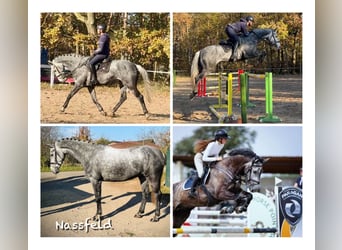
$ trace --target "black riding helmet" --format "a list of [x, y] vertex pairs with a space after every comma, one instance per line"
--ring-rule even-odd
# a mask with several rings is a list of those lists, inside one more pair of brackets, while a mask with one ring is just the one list
[[230, 138], [227, 133], [224, 129], [220, 129], [216, 131], [214, 137], [215, 135], [215, 140], [222, 139], [220, 138], [228, 139]]
[[254, 18], [251, 16], [247, 16], [246, 19], [247, 22], [250, 21], [254, 22]]

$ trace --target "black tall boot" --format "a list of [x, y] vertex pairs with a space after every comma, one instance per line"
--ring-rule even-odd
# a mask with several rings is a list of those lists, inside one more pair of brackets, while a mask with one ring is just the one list
[[198, 183], [200, 183], [201, 179], [200, 177], [196, 176], [194, 180], [193, 181], [191, 188], [188, 194], [188, 196], [192, 198], [196, 198], [197, 194], [196, 196], [196, 188]]
[[234, 62], [237, 61], [237, 50], [239, 43], [238, 41], [235, 41], [232, 47], [232, 54], [230, 58], [230, 60]]
[[90, 65], [91, 76], [90, 79], [90, 83], [94, 85], [99, 84], [98, 80], [97, 79], [97, 74], [96, 70], [95, 65]]

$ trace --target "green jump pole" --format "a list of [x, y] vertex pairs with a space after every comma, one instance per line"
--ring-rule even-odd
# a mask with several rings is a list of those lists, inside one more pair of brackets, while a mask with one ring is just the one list
[[265, 106], [266, 112], [265, 110], [266, 115], [263, 117], [259, 117], [259, 121], [263, 123], [274, 123], [281, 122], [280, 118], [276, 116], [273, 116], [273, 86], [272, 72], [266, 72], [265, 75]]
[[240, 81], [241, 85], [240, 89], [241, 107], [241, 117], [242, 123], [247, 123], [247, 79], [248, 81], [246, 73], [242, 73], [240, 76]]

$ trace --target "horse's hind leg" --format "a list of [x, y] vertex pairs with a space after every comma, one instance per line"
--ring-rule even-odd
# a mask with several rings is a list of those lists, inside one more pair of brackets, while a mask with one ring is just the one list
[[134, 89], [133, 93], [135, 96], [139, 101], [141, 105], [144, 115], [148, 118], [149, 114], [148, 115], [148, 111], [146, 107], [143, 95], [142, 95], [138, 89]]
[[97, 108], [99, 111], [99, 112], [105, 116], [107, 115], [103, 108], [98, 101], [96, 96], [95, 87], [93, 86], [88, 86], [88, 90], [91, 96], [92, 100], [97, 107]]
[[119, 101], [115, 106], [112, 111], [113, 118], [115, 116], [115, 112], [117, 111], [124, 101], [126, 101], [127, 97], [127, 92], [126, 94], [127, 88], [126, 86], [122, 86], [122, 84], [120, 84], [120, 99]]
[[135, 215], [134, 217], [140, 218], [143, 217], [144, 211], [145, 211], [145, 207], [147, 202], [147, 199], [149, 194], [149, 190], [148, 183], [146, 177], [142, 176], [139, 176], [139, 180], [141, 185], [142, 193], [142, 198], [140, 206], [138, 211]]

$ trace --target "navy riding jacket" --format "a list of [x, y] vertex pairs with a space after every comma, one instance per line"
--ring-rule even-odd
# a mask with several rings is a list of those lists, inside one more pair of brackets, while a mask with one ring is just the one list
[[98, 49], [93, 53], [96, 55], [104, 55], [109, 56], [110, 52], [110, 38], [108, 34], [106, 33], [102, 33], [100, 37], [98, 43]]
[[230, 24], [228, 24], [227, 28], [230, 27], [238, 34], [241, 33], [245, 35], [246, 36], [248, 36], [249, 33], [247, 29], [247, 23], [246, 19], [241, 18], [240, 21]]

